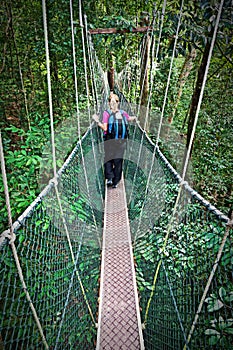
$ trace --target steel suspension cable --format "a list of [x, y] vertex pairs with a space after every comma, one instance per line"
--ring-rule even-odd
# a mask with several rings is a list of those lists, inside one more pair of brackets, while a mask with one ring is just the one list
[[16, 237], [14, 232], [11, 211], [10, 199], [9, 194], [6, 172], [3, 147], [1, 133], [1, 129], [0, 132], [0, 150], [1, 166], [3, 182], [6, 202], [8, 217], [10, 234], [4, 236], [9, 239], [9, 243], [11, 247], [18, 273], [22, 286], [22, 288], [25, 294], [27, 299], [37, 326], [42, 339], [42, 341], [46, 349], [48, 350], [49, 348], [48, 344], [46, 339], [38, 316], [27, 288], [20, 262], [16, 247], [14, 242]]
[[[200, 97], [198, 102], [198, 106], [196, 112], [188, 149], [186, 156], [184, 169], [181, 181], [179, 185], [179, 188], [176, 200], [170, 221], [168, 224], [166, 233], [163, 245], [160, 252], [161, 255], [165, 253], [165, 251], [170, 233], [172, 229], [175, 218], [177, 211], [180, 198], [183, 187], [186, 182], [184, 180], [185, 178], [191, 150], [193, 143], [198, 119], [201, 105], [203, 98], [204, 90], [206, 83], [209, 68], [213, 50], [215, 41], [216, 40], [217, 32], [222, 11], [224, 0], [222, 0], [219, 8], [211, 43], [210, 49], [206, 66], [203, 81], [201, 88]], [[147, 319], [150, 306], [154, 294], [158, 276], [162, 262], [162, 259], [160, 259], [155, 272], [154, 279], [150, 296], [146, 309], [144, 324], [146, 324]], [[204, 302], [204, 297], [202, 299], [197, 312], [186, 343], [189, 343], [199, 316], [199, 311], [202, 307]], [[187, 349], [185, 344], [184, 349]]]

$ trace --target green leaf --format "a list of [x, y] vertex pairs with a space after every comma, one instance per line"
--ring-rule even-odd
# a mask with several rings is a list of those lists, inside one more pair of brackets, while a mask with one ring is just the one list
[[21, 234], [20, 233], [19, 240], [20, 244], [21, 243], [25, 240], [25, 236]]
[[231, 292], [225, 297], [225, 301], [228, 302], [233, 302], [233, 292]]
[[220, 334], [217, 330], [213, 329], [206, 329], [205, 332], [206, 335], [219, 335], [220, 337]]
[[219, 295], [222, 300], [224, 300], [224, 299], [227, 294], [226, 290], [222, 287], [219, 289]]
[[9, 258], [6, 258], [4, 261], [5, 264], [10, 267], [15, 267], [15, 263], [13, 259]]
[[224, 331], [229, 334], [232, 334], [233, 336], [233, 328], [225, 328], [225, 330]]
[[218, 343], [220, 336], [218, 335], [216, 336], [210, 336], [209, 341], [209, 345], [216, 345]]
[[224, 305], [221, 300], [217, 299], [212, 299], [212, 297], [207, 307], [208, 312], [212, 312], [220, 310]]

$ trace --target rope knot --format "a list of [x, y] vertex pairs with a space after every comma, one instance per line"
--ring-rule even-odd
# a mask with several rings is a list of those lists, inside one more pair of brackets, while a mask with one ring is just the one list
[[54, 178], [50, 180], [50, 183], [55, 185], [57, 188], [58, 182], [57, 178]]
[[16, 239], [16, 235], [13, 233], [15, 232], [11, 233], [10, 230], [11, 229], [6, 230], [1, 234], [0, 239], [0, 247], [1, 245], [4, 241], [6, 239], [8, 239], [10, 244], [14, 243], [15, 239]]

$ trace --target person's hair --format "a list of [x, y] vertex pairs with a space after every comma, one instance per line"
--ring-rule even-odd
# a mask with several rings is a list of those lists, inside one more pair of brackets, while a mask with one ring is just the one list
[[115, 94], [110, 94], [108, 101], [110, 102], [112, 99], [113, 98], [117, 101], [115, 102], [119, 102], [119, 97]]

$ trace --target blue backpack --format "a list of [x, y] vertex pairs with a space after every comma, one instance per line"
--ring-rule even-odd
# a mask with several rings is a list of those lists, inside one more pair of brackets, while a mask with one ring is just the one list
[[109, 115], [108, 123], [107, 138], [110, 139], [127, 139], [129, 135], [128, 128], [128, 122], [126, 118], [123, 114], [123, 112], [121, 109], [118, 113], [120, 112], [122, 118], [120, 119], [116, 118], [116, 113], [112, 112], [111, 110], [107, 110], [107, 111]]

